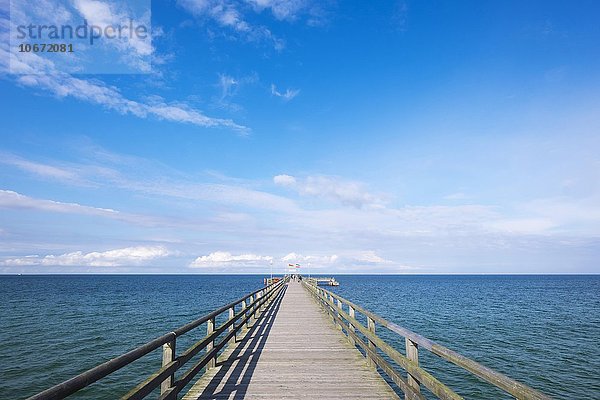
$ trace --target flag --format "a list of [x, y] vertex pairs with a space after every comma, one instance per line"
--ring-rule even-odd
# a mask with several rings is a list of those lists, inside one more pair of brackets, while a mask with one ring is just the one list
[[300, 268], [300, 264], [296, 264], [295, 266], [296, 268]]
[[292, 264], [288, 264], [289, 267], [294, 267], [294, 265]]

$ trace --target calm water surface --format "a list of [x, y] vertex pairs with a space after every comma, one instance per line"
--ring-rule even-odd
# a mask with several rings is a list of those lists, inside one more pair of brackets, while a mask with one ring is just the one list
[[[600, 276], [336, 276], [342, 285], [333, 291], [399, 324], [557, 398], [568, 399], [600, 399]], [[263, 276], [0, 276], [0, 360], [0, 399], [24, 398], [163, 334], [259, 287]], [[139, 382], [139, 378], [160, 365], [160, 353], [156, 352], [73, 397], [81, 399], [116, 399]], [[483, 399], [504, 397], [501, 393], [423, 350], [419, 357], [423, 366], [466, 398]], [[400, 350], [405, 345], [398, 336], [381, 328], [378, 333]], [[178, 343], [179, 351], [206, 333], [201, 329]]]

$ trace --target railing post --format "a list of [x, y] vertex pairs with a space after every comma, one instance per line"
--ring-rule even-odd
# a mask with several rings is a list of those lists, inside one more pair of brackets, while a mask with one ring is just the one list
[[[369, 331], [374, 335], [375, 335], [375, 324], [374, 320], [369, 317], [367, 317], [367, 326]], [[367, 362], [368, 366], [372, 367], [376, 367], [375, 361], [369, 356], [367, 354]], [[375, 346], [375, 345], [369, 338], [368, 343], [368, 345], [370, 349], [374, 352], [376, 351]]]
[[[342, 302], [339, 300], [337, 300], [337, 305], [338, 309], [339, 309], [337, 313], [337, 317], [340, 318], [340, 315], [339, 310], [343, 309], [342, 308]], [[341, 323], [338, 323], [337, 325], [340, 331], [341, 329], [342, 331], [342, 327]]]
[[[168, 364], [174, 361], [175, 357], [176, 346], [176, 342], [175, 337], [171, 342], [165, 343], [162, 348], [163, 352], [162, 359], [162, 365], [163, 367]], [[160, 393], [163, 394], [173, 387], [174, 379], [174, 373], [166, 379], [161, 383]]]
[[260, 304], [258, 304], [262, 299], [263, 295], [263, 291], [262, 290], [258, 292], [257, 297], [257, 314], [255, 315], [259, 316], [262, 311], [262, 305]]
[[[265, 302], [263, 302], [260, 306], [260, 312], [262, 313], [264, 311], [265, 307]], [[261, 301], [264, 296], [265, 298], [265, 291], [264, 289], [260, 291], [261, 295]]]
[[[247, 316], [247, 309], [246, 298], [242, 303], [242, 311], [244, 312], [244, 316]], [[246, 323], [246, 327], [249, 328], [250, 324], [249, 319], [244, 323]]]
[[[349, 309], [349, 314], [350, 318], [355, 318], [355, 312], [354, 308], [350, 305], [348, 305]], [[350, 333], [350, 331], [354, 333], [355, 332], [355, 328], [350, 320], [349, 322], [348, 320], [348, 327], [349, 331]], [[356, 344], [354, 339], [349, 333], [348, 336], [350, 342], [353, 346]]]
[[[330, 314], [332, 321], [336, 322], [335, 321], [334, 312], [334, 307], [329, 305], [327, 305], [327, 306], [330, 311], [331, 315]], [[334, 302], [333, 298], [331, 294], [326, 294], [328, 301], [333, 303]]]
[[[406, 357], [418, 366], [418, 362], [419, 364], [418, 357], [418, 344], [414, 342], [408, 338], [405, 338], [406, 346]], [[420, 382], [414, 377], [409, 373], [407, 376], [408, 385], [412, 387], [417, 393], [420, 393]]]
[[[215, 320], [214, 318], [207, 320], [207, 336], [213, 334], [214, 332], [215, 324]], [[216, 365], [216, 355], [215, 357], [210, 359], [206, 367], [207, 369], [214, 368]], [[211, 351], [214, 347], [214, 340], [212, 340], [207, 344], [206, 349], [207, 353]]]
[[256, 293], [251, 297], [252, 301], [250, 305], [250, 312], [252, 313], [252, 317], [251, 320], [255, 322], [257, 319], [256, 303], [258, 299], [259, 295], [259, 293]]
[[[233, 320], [235, 315], [235, 306], [230, 308], [229, 309], [229, 321]], [[236, 341], [236, 334], [238, 333], [234, 333], [233, 337], [230, 339], [229, 343], [230, 345], [235, 343]], [[229, 326], [228, 331], [231, 333], [235, 328], [235, 323], [233, 323]]]

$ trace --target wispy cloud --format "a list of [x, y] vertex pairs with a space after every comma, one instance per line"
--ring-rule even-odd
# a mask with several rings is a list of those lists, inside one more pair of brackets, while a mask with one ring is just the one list
[[168, 256], [170, 253], [165, 247], [159, 246], [150, 247], [142, 246], [137, 246], [99, 252], [84, 253], [79, 251], [57, 255], [51, 255], [41, 256], [35, 255], [15, 258], [11, 258], [0, 261], [0, 265], [7, 266], [80, 266], [105, 267], [128, 266], [140, 265], [150, 261]]
[[31, 161], [6, 153], [11, 157], [21, 161], [8, 164], [24, 171], [31, 173], [30, 164], [36, 165], [35, 173], [41, 177], [46, 177], [44, 173], [57, 167], [61, 172], [58, 176], [65, 176], [69, 179], [62, 179], [62, 183], [111, 188], [119, 188], [129, 191], [166, 197], [196, 201], [200, 200], [221, 205], [229, 205], [276, 212], [292, 212], [299, 209], [293, 200], [251, 187], [247, 184], [237, 183], [206, 182], [171, 169], [164, 165], [153, 163], [143, 159], [134, 157], [124, 157], [101, 150], [94, 150], [93, 160], [88, 163], [63, 163], [59, 166]]
[[216, 23], [221, 27], [230, 29], [238, 35], [249, 41], [256, 42], [269, 42], [277, 50], [282, 50], [285, 46], [284, 41], [276, 36], [266, 27], [262, 25], [256, 25], [248, 22], [244, 12], [246, 9], [244, 2], [240, 2], [220, 0], [179, 0], [179, 4], [194, 16], [201, 19], [207, 19]]
[[408, 22], [409, 6], [407, 0], [398, 0], [394, 8], [392, 15], [392, 20], [397, 30], [402, 31], [406, 31], [408, 27]]
[[274, 184], [292, 189], [303, 195], [324, 198], [338, 202], [344, 205], [350, 205], [358, 208], [369, 207], [381, 208], [385, 203], [384, 199], [367, 191], [364, 184], [357, 182], [344, 180], [339, 178], [320, 176], [311, 176], [301, 179], [288, 175], [278, 175], [273, 178]]
[[78, 175], [76, 172], [65, 169], [58, 166], [54, 166], [27, 160], [9, 153], [4, 152], [0, 152], [0, 163], [2, 164], [9, 165], [39, 176], [52, 179], [75, 182], [80, 180]]
[[233, 77], [226, 74], [219, 74], [219, 80], [218, 85], [221, 91], [220, 97], [221, 101], [233, 95], [236, 88], [239, 84], [239, 81]]
[[277, 89], [275, 84], [271, 84], [271, 94], [274, 96], [282, 98], [285, 101], [289, 101], [296, 97], [300, 92], [300, 90], [298, 89], [289, 89], [289, 88], [284, 92], [279, 92]]
[[171, 220], [153, 216], [125, 213], [114, 209], [106, 208], [96, 207], [69, 202], [62, 202], [53, 200], [36, 198], [28, 196], [9, 190], [4, 190], [0, 189], [0, 208], [15, 210], [27, 210], [54, 213], [81, 215], [100, 217], [128, 223], [133, 225], [144, 226], [185, 226], [184, 222]]
[[51, 212], [81, 214], [85, 215], [108, 216], [115, 219], [119, 213], [112, 209], [92, 207], [73, 203], [67, 203], [29, 197], [10, 190], [0, 190], [0, 207], [10, 209], [27, 209]]
[[253, 5], [256, 11], [260, 12], [266, 9], [270, 10], [275, 18], [279, 20], [295, 20], [303, 13], [309, 11], [312, 2], [308, 0], [245, 0], [249, 3]]
[[285, 41], [276, 35], [264, 24], [255, 22], [257, 14], [261, 14], [267, 10], [277, 21], [295, 21], [305, 17], [307, 25], [314, 26], [322, 25], [326, 19], [323, 2], [308, 0], [179, 0], [178, 4], [198, 19], [215, 23], [220, 27], [227, 29], [238, 37], [251, 42], [261, 42], [268, 43], [278, 50], [282, 50], [285, 46]]
[[128, 114], [143, 118], [152, 116], [158, 119], [173, 122], [186, 123], [202, 127], [220, 127], [232, 129], [246, 135], [249, 129], [230, 120], [210, 117], [184, 103], [178, 102], [168, 103], [156, 97], [149, 103], [132, 100], [127, 98], [114, 86], [109, 86], [98, 80], [87, 80], [74, 77], [70, 75], [51, 70], [44, 75], [38, 74], [38, 71], [29, 64], [22, 64], [21, 68], [26, 68], [29, 75], [24, 75], [17, 78], [17, 83], [27, 87], [44, 90], [60, 98], [69, 97], [94, 104], [99, 105], [122, 114]]
[[254, 84], [254, 83], [258, 82], [258, 74], [255, 73], [239, 77], [235, 77], [225, 73], [220, 73], [218, 76], [218, 81], [216, 86], [219, 90], [219, 95], [214, 100], [215, 105], [220, 108], [228, 109], [234, 111], [238, 111], [244, 109], [241, 105], [234, 103], [234, 99], [239, 93], [243, 87]]

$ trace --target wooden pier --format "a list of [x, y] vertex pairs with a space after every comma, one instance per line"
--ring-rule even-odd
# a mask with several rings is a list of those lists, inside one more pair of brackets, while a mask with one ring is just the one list
[[[461, 368], [518, 399], [528, 400], [549, 399], [546, 395], [387, 320], [319, 286], [313, 281], [306, 279], [301, 282], [286, 277], [126, 353], [29, 398], [33, 400], [62, 399], [143, 357], [148, 357], [162, 349], [162, 367], [137, 384], [121, 399], [141, 399], [150, 395], [161, 400], [174, 399], [194, 400], [205, 399], [312, 399], [317, 398], [350, 399], [422, 399], [434, 397], [454, 400], [464, 398], [422, 368], [419, 362], [419, 352], [425, 350]], [[206, 326], [206, 335], [178, 354], [176, 344], [179, 336], [197, 333], [200, 326]], [[386, 329], [403, 337], [406, 345], [402, 352], [383, 341], [377, 334], [379, 329]], [[217, 326], [218, 319], [226, 321]]]
[[220, 357], [216, 368], [210, 370], [188, 391], [183, 400], [216, 399], [289, 399], [326, 397], [332, 399], [391, 399], [398, 398], [390, 387], [374, 369], [369, 367], [362, 356], [339, 332], [324, 312], [300, 283], [292, 281], [278, 298], [262, 320], [239, 341], [236, 346], [232, 346]]

